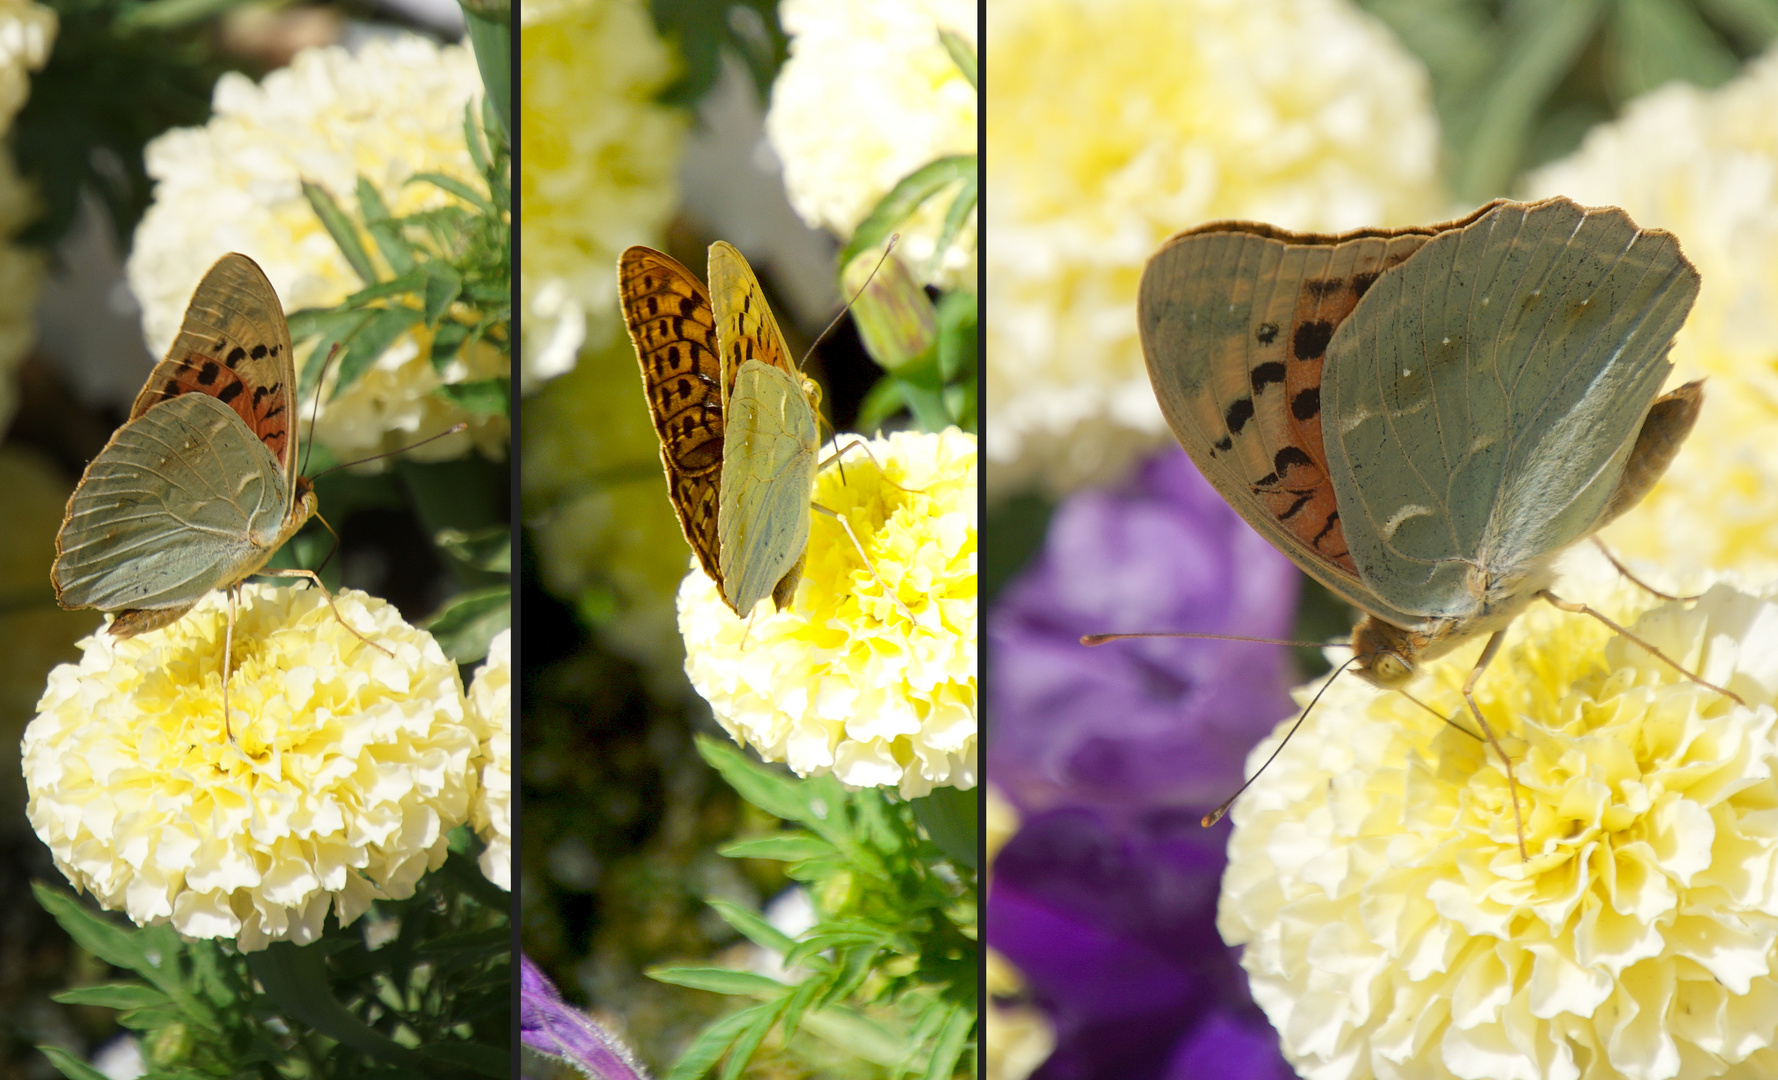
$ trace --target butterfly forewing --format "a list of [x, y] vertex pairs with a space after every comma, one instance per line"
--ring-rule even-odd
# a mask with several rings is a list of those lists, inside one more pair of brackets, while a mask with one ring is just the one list
[[294, 360], [287, 324], [277, 295], [259, 266], [243, 254], [231, 253], [218, 260], [201, 280], [186, 311], [180, 329], [165, 358], [155, 368], [131, 408], [131, 421], [145, 415], [152, 407], [183, 394], [198, 393], [217, 398], [232, 409], [278, 461], [284, 477], [286, 491], [294, 492], [298, 466]]
[[791, 358], [779, 327], [769, 307], [763, 291], [745, 258], [730, 244], [717, 240], [709, 249], [710, 288], [716, 317], [716, 328], [725, 365], [725, 387], [732, 389], [740, 367], [748, 360], [756, 360], [794, 376], [800, 381], [801, 374]]
[[1418, 250], [1406, 270], [1380, 279], [1329, 344], [1324, 399], [1329, 419], [1327, 454], [1347, 539], [1366, 585], [1391, 607], [1415, 616], [1464, 616], [1479, 604], [1472, 569], [1508, 584], [1599, 527], [1652, 401], [1671, 369], [1667, 352], [1697, 293], [1698, 277], [1669, 234], [1638, 229], [1620, 209], [1591, 210], [1562, 199], [1502, 206], [1466, 228], [1445, 233]]
[[747, 613], [768, 594], [782, 607], [793, 592], [809, 536], [811, 495], [817, 463], [818, 433], [813, 405], [797, 377], [753, 359], [741, 365], [729, 401], [720, 520], [722, 583], [725, 597], [738, 615]]
[[644, 247], [630, 247], [619, 259], [619, 285], [625, 317], [640, 362], [647, 402], [658, 435], [671, 500], [688, 541], [708, 576], [720, 582], [717, 558], [717, 508], [722, 466], [725, 388], [710, 295], [701, 282], [670, 256]]
[[272, 552], [265, 539], [279, 534], [286, 521], [290, 499], [279, 463], [227, 405], [208, 395], [193, 393], [170, 399], [121, 427], [91, 465], [69, 503], [52, 575], [60, 603], [67, 608], [91, 607], [105, 610], [185, 608], [213, 589], [229, 585], [258, 569]]

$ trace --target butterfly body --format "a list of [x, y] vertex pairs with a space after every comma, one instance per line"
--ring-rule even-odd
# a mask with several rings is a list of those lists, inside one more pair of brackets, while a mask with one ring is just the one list
[[275, 293], [259, 268], [247, 257], [233, 253], [219, 260], [201, 281], [168, 356], [154, 368], [128, 419], [90, 464], [70, 500], [58, 538], [52, 577], [61, 606], [117, 612], [109, 632], [124, 638], [172, 623], [212, 589], [231, 587], [258, 570], [315, 512], [314, 489], [296, 474], [296, 436], [288, 398], [295, 384], [288, 331]]
[[1669, 233], [1638, 229], [1619, 209], [1587, 209], [1560, 198], [1534, 204], [1495, 202], [1456, 222], [1418, 229], [1311, 236], [1244, 222], [1218, 222], [1174, 237], [1150, 261], [1140, 290], [1140, 324], [1152, 382], [1169, 424], [1206, 477], [1251, 524], [1312, 576], [1367, 615], [1353, 634], [1360, 672], [1385, 686], [1406, 683], [1416, 665], [1477, 635], [1501, 630], [1552, 581], [1554, 558], [1639, 500], [1664, 469], [1697, 416], [1702, 388], [1694, 383], [1655, 398], [1671, 367], [1666, 353], [1696, 294], [1699, 278]]

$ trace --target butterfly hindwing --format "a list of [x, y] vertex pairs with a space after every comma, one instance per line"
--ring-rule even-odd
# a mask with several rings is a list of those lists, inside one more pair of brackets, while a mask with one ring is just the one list
[[294, 360], [288, 327], [277, 295], [259, 266], [246, 256], [233, 252], [220, 258], [201, 279], [166, 357], [156, 366], [132, 407], [130, 418], [135, 420], [160, 403], [193, 391], [214, 397], [230, 407], [276, 459], [283, 471], [286, 490], [294, 492], [298, 466]]
[[814, 480], [819, 437], [813, 405], [801, 379], [755, 359], [741, 364], [729, 401], [720, 520], [722, 584], [726, 599], [737, 613], [747, 613], [768, 594], [781, 608], [793, 593], [807, 545], [810, 527], [810, 498]]
[[1481, 602], [1472, 571], [1508, 586], [1598, 527], [1604, 519], [1645, 416], [1671, 367], [1666, 354], [1696, 295], [1699, 278], [1669, 233], [1638, 229], [1620, 209], [1586, 210], [1564, 198], [1530, 205], [1508, 204], [1426, 243], [1401, 270], [1378, 281], [1330, 342], [1324, 398], [1330, 420], [1326, 450], [1348, 542], [1367, 586], [1391, 607], [1416, 617], [1465, 616]]
[[285, 523], [290, 500], [280, 465], [226, 403], [195, 392], [161, 403], [120, 428], [90, 466], [73, 496], [60, 534], [52, 578], [63, 607], [109, 610], [186, 608], [213, 589], [232, 584], [262, 565], [269, 553], [262, 538], [277, 535]]

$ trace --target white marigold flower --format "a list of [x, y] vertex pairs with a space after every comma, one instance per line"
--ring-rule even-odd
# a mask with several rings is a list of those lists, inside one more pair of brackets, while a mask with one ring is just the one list
[[47, 61], [58, 29], [57, 15], [52, 8], [27, 0], [0, 0], [0, 132], [8, 127], [29, 96], [29, 72], [41, 70]]
[[992, 492], [1040, 481], [1055, 493], [1115, 476], [1169, 438], [1147, 376], [1137, 331], [1136, 292], [1144, 264], [1165, 237], [1219, 217], [1257, 219], [1300, 231], [1422, 223], [1450, 216], [1436, 174], [1438, 139], [1426, 73], [1382, 25], [1342, 0], [990, 0], [987, 11], [990, 60], [985, 204], [988, 217], [986, 421]]
[[[859, 451], [846, 455], [844, 475], [833, 465], [818, 474], [813, 501], [846, 516], [877, 570], [873, 580], [838, 522], [814, 513], [803, 578], [790, 609], [773, 613], [765, 600], [748, 621], [729, 611], [713, 582], [694, 565], [678, 592], [679, 624], [687, 652], [686, 673], [728, 734], [769, 761], [785, 761], [799, 776], [828, 773], [853, 786], [897, 786], [904, 797], [918, 797], [939, 786], [974, 787], [977, 769], [976, 446], [974, 437], [953, 428], [938, 434], [903, 432], [867, 442], [883, 472]], [[887, 585], [915, 617], [912, 627], [876, 579]]]
[[486, 660], [477, 671], [468, 693], [469, 715], [478, 725], [480, 741], [480, 785], [471, 813], [470, 824], [488, 845], [479, 859], [484, 876], [505, 890], [511, 890], [512, 699], [511, 694], [511, 628], [493, 637]]
[[1623, 206], [1641, 225], [1672, 230], [1702, 277], [1697, 301], [1672, 350], [1677, 381], [1709, 375], [1701, 420], [1663, 480], [1641, 505], [1604, 534], [1621, 552], [1665, 572], [1708, 567], [1738, 570], [1764, 579], [1778, 574], [1778, 445], [1769, 435], [1778, 423], [1778, 183], [1778, 123], [1778, 47], [1748, 65], [1737, 79], [1710, 91], [1675, 82], [1631, 102], [1620, 120], [1594, 129], [1574, 154], [1529, 176], [1528, 196], [1565, 194], [1585, 203]]
[[[464, 141], [464, 111], [482, 93], [479, 73], [470, 50], [407, 35], [366, 42], [356, 54], [339, 47], [309, 48], [258, 84], [235, 72], [216, 82], [211, 120], [202, 127], [173, 129], [147, 144], [146, 168], [156, 182], [154, 200], [137, 229], [127, 267], [131, 287], [142, 306], [145, 338], [157, 355], [171, 343], [196, 283], [216, 258], [231, 251], [244, 252], [261, 265], [287, 311], [333, 306], [364, 285], [346, 262], [301, 191], [304, 179], [322, 186], [350, 213], [355, 213], [358, 177], [367, 177], [397, 216], [453, 203], [457, 200], [428, 183], [403, 184], [417, 172], [441, 172], [478, 189], [483, 187]], [[322, 405], [315, 438], [346, 461], [401, 449], [467, 420], [469, 429], [415, 449], [411, 456], [428, 462], [461, 457], [473, 447], [489, 457], [503, 457], [509, 430], [505, 416], [471, 415], [435, 392], [440, 385], [509, 375], [507, 356], [485, 343], [459, 353], [440, 374], [431, 363], [431, 333], [419, 328], [397, 339], [355, 383]], [[303, 364], [324, 360], [304, 348], [298, 356]]]
[[684, 111], [662, 105], [655, 99], [678, 72], [677, 58], [655, 32], [646, 4], [636, 0], [556, 0], [520, 5], [519, 120], [519, 195], [524, 215], [519, 302], [525, 330], [521, 344], [522, 378], [527, 390], [573, 367], [583, 344], [596, 349], [626, 338], [613, 274], [619, 254], [633, 243], [662, 247], [662, 234], [680, 199], [676, 178], [689, 119]]
[[[960, 0], [787, 0], [779, 8], [780, 21], [791, 36], [790, 53], [775, 82], [766, 123], [767, 135], [783, 166], [786, 190], [793, 208], [811, 227], [821, 227], [848, 238], [864, 217], [903, 177], [938, 157], [977, 153], [977, 94], [942, 44], [938, 32], [945, 29], [976, 45], [976, 4]], [[910, 266], [924, 268], [932, 257], [952, 192], [932, 198], [902, 231], [903, 254]], [[971, 222], [943, 255], [934, 284], [974, 290], [976, 280], [974, 215]]]
[[279, 939], [305, 943], [318, 937], [331, 907], [342, 926], [358, 918], [374, 899], [411, 897], [420, 876], [445, 861], [448, 831], [467, 821], [475, 788], [476, 737], [464, 720], [464, 698], [456, 668], [428, 633], [406, 625], [388, 603], [350, 589], [335, 595], [341, 618], [395, 655], [369, 647], [341, 623], [318, 590], [246, 584], [238, 610], [228, 691], [235, 745], [223, 731], [221, 670], [228, 605], [224, 591], [211, 592], [192, 612], [164, 629], [120, 641], [101, 631], [82, 641], [82, 661], [56, 667], [22, 742], [28, 818], [70, 881], [141, 925], [169, 923], [190, 938], [232, 938], [247, 952]]
[[[1223, 939], [1241, 946], [1254, 997], [1279, 1031], [1285, 1055], [1304, 1078], [1468, 1078], [1556, 1080], [1778, 1075], [1778, 816], [1778, 712], [1778, 589], [1753, 595], [1719, 583], [1694, 605], [1665, 604], [1645, 612], [1632, 630], [1692, 671], [1741, 695], [1746, 706], [1693, 682], [1591, 619], [1537, 604], [1518, 620], [1476, 688], [1478, 703], [1513, 758], [1530, 860], [1520, 861], [1506, 775], [1495, 751], [1407, 699], [1341, 675], [1287, 748], [1233, 807], [1234, 827], [1218, 916]], [[1467, 722], [1458, 692], [1482, 645], [1480, 641], [1430, 665], [1409, 689], [1441, 715]], [[1620, 583], [1585, 587], [1585, 599], [1618, 616], [1650, 605], [1646, 593]], [[1277, 733], [1249, 757], [1254, 768], [1276, 745]]]

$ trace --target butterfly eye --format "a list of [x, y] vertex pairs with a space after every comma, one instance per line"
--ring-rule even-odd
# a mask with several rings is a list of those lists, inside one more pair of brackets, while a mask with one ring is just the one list
[[1368, 663], [1361, 665], [1360, 673], [1378, 685], [1388, 688], [1397, 688], [1406, 684], [1412, 678], [1413, 670], [1405, 658], [1394, 652], [1382, 652], [1371, 657]]

